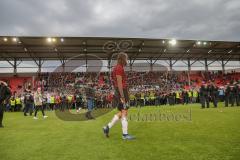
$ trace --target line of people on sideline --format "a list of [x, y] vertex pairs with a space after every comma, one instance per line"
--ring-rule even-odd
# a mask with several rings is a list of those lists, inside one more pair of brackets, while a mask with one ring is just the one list
[[42, 93], [41, 88], [38, 88], [36, 92], [33, 91], [29, 89], [26, 89], [22, 94], [16, 95], [13, 94], [9, 100], [6, 104], [6, 111], [11, 112], [15, 112], [22, 111], [24, 114], [24, 116], [32, 115], [35, 110], [36, 112], [37, 101], [40, 98], [36, 98], [37, 94], [36, 94], [39, 89], [39, 94], [41, 91], [41, 98], [40, 96], [41, 105], [43, 108], [43, 110], [57, 110], [63, 111], [67, 110], [76, 109], [76, 112], [78, 112], [83, 108], [89, 108], [89, 106], [95, 106], [90, 108], [98, 107], [97, 108], [109, 107], [107, 108], [112, 107], [113, 92], [112, 94], [112, 92], [106, 93], [108, 92], [101, 92], [90, 91], [85, 88], [85, 92], [80, 91], [79, 89], [75, 89], [74, 92], [65, 93], [55, 92], [43, 92]]
[[141, 90], [141, 91], [138, 90], [130, 92], [129, 98], [130, 100], [130, 106], [154, 106], [167, 105], [165, 104], [172, 105], [178, 104], [201, 103], [201, 108], [209, 108], [210, 104], [210, 102], [212, 102], [214, 107], [217, 107], [219, 101], [220, 102], [225, 102], [225, 107], [228, 107], [229, 105], [234, 106], [240, 106], [240, 83], [234, 82], [232, 82], [226, 85], [227, 86], [217, 87], [214, 82], [207, 83], [203, 82], [202, 86], [200, 88], [196, 87], [192, 89], [184, 89], [172, 90], [168, 92], [161, 91], [153, 89], [153, 88], [145, 90]]
[[[203, 82], [201, 87], [192, 87], [188, 89], [181, 88], [168, 90], [152, 87], [154, 86], [146, 87], [136, 87], [130, 89], [129, 94], [130, 106], [151, 106], [170, 105], [196, 103], [200, 103], [202, 108], [209, 108], [211, 101], [216, 108], [219, 102], [225, 102], [225, 107], [232, 106], [240, 106], [240, 83], [234, 82], [229, 83], [225, 86], [218, 87], [215, 83], [211, 82], [207, 83]], [[43, 110], [52, 110], [59, 109], [60, 111], [75, 109], [78, 113], [81, 108], [87, 108], [89, 99], [84, 93], [76, 89], [75, 91], [68, 94], [64, 94], [59, 92], [49, 92], [43, 91], [41, 97], [41, 101]], [[6, 105], [6, 111], [10, 111], [12, 112], [19, 111], [23, 111], [25, 116], [32, 115], [35, 110], [36, 112], [36, 103], [35, 92], [31, 91], [30, 89], [26, 89], [21, 95], [12, 95], [9, 101]], [[109, 91], [108, 92], [104, 91], [99, 92], [97, 89], [91, 99], [91, 105], [97, 108], [110, 107], [114, 106], [114, 101], [113, 103], [114, 96], [113, 92]]]

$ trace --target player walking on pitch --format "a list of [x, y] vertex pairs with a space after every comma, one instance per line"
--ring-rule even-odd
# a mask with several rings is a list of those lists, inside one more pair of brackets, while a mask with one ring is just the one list
[[112, 75], [113, 84], [115, 89], [115, 98], [117, 106], [117, 107], [119, 111], [118, 113], [114, 115], [113, 119], [105, 126], [103, 127], [104, 135], [105, 133], [106, 137], [109, 137], [109, 131], [117, 121], [121, 119], [122, 127], [122, 138], [125, 140], [130, 140], [134, 139], [134, 137], [128, 134], [128, 123], [127, 119], [128, 107], [128, 93], [126, 81], [126, 77], [124, 69], [124, 66], [126, 66], [128, 57], [126, 53], [119, 53], [117, 59], [117, 63], [115, 67], [113, 68]]
[[43, 101], [43, 97], [41, 92], [41, 88], [39, 87], [35, 93], [34, 96], [35, 110], [34, 119], [39, 119], [37, 117], [37, 113], [40, 108], [42, 112], [42, 114], [44, 119], [48, 117], [49, 116], [46, 116], [44, 112]]

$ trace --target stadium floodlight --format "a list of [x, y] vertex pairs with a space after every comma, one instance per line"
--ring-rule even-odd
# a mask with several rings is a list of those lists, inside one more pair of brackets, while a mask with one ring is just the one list
[[203, 42], [203, 45], [207, 45], [207, 42]]
[[50, 37], [48, 37], [47, 40], [47, 42], [51, 43], [52, 42], [52, 38]]
[[203, 43], [201, 41], [197, 41], [197, 45], [201, 45]]
[[63, 42], [64, 42], [64, 38], [61, 38], [60, 41]]
[[176, 45], [177, 41], [174, 39], [173, 39], [169, 41], [169, 44], [173, 45], [172, 46]]
[[4, 37], [3, 40], [5, 42], [9, 41], [8, 40], [8, 38]]
[[163, 40], [162, 43], [165, 44], [165, 40]]
[[15, 37], [13, 38], [12, 39], [13, 42], [17, 42], [17, 38]]
[[48, 43], [56, 42], [57, 41], [56, 38], [47, 37], [49, 38], [46, 39]]

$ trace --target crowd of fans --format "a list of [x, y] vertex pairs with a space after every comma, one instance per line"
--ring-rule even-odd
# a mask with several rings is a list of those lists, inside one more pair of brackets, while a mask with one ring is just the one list
[[[214, 106], [217, 107], [217, 102], [221, 101], [225, 101], [225, 106], [228, 106], [229, 102], [233, 107], [235, 104], [239, 106], [240, 102], [240, 73], [236, 73], [234, 72], [226, 74], [222, 74], [221, 72], [201, 72], [190, 75], [185, 72], [127, 72], [129, 92], [130, 106], [153, 106], [182, 104], [197, 103], [202, 103], [202, 108], [209, 107], [209, 102], [213, 102]], [[87, 94], [89, 88], [93, 89], [94, 94], [91, 96], [94, 106], [98, 108], [107, 107], [114, 107], [114, 94], [111, 82], [111, 76], [108, 72], [96, 73], [82, 73], [42, 73], [38, 78], [34, 84], [35, 88], [41, 88], [43, 97], [43, 105], [46, 109], [51, 110], [58, 109], [62, 111], [69, 109], [75, 109], [78, 111], [82, 108], [86, 107], [89, 97]], [[24, 115], [31, 114], [34, 108], [34, 92], [31, 85], [22, 92], [15, 92], [10, 99], [6, 106], [7, 111], [18, 111], [25, 110]]]

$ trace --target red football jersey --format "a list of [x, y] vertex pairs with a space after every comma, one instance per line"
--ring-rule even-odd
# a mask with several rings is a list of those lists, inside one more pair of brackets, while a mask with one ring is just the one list
[[113, 68], [112, 73], [112, 79], [114, 87], [118, 87], [117, 84], [117, 80], [116, 76], [118, 75], [122, 76], [122, 82], [123, 88], [127, 88], [127, 86], [126, 82], [127, 78], [125, 73], [124, 68], [122, 65], [118, 64]]

